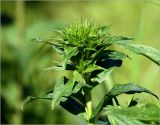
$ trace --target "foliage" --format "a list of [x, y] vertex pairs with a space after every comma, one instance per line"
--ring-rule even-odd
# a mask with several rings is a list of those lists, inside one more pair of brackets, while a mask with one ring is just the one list
[[[87, 20], [83, 21], [77, 22], [66, 28], [64, 28], [60, 31], [55, 31], [59, 34], [60, 38], [46, 40], [34, 39], [33, 41], [43, 42], [48, 44], [52, 46], [57, 52], [61, 54], [63, 58], [61, 63], [57, 62], [57, 66], [52, 67], [48, 69], [60, 70], [63, 74], [62, 78], [55, 85], [54, 89], [39, 97], [28, 97], [24, 102], [23, 106], [27, 103], [34, 100], [39, 99], [46, 99], [51, 100], [52, 110], [58, 105], [61, 105], [65, 109], [75, 115], [84, 114], [86, 120], [90, 123], [98, 123], [102, 122], [108, 124], [106, 123], [117, 124], [139, 124], [148, 122], [152, 122], [159, 123], [158, 112], [160, 109], [157, 105], [151, 105], [147, 104], [141, 107], [140, 107], [138, 103], [133, 99], [130, 103], [126, 108], [121, 107], [116, 97], [122, 94], [131, 94], [140, 93], [144, 92], [152, 95], [158, 98], [155, 94], [148, 90], [140, 86], [135, 83], [121, 84], [115, 84], [113, 88], [109, 91], [99, 103], [96, 108], [93, 109], [92, 104], [92, 98], [91, 92], [97, 85], [102, 83], [105, 79], [116, 67], [120, 67], [124, 59], [129, 58], [129, 56], [122, 52], [110, 49], [109, 50], [109, 46], [116, 44], [125, 48], [133, 52], [144, 56], [154, 62], [158, 65], [160, 65], [160, 52], [157, 50], [147, 46], [141, 45], [134, 45], [130, 43], [134, 38], [129, 38], [122, 36], [114, 36], [109, 33], [110, 26], [103, 26], [98, 28], [97, 29], [92, 20]], [[71, 77], [67, 77], [64, 71], [71, 71]], [[108, 116], [105, 119], [101, 120], [103, 116]], [[141, 112], [139, 112], [138, 108], [142, 108]]]

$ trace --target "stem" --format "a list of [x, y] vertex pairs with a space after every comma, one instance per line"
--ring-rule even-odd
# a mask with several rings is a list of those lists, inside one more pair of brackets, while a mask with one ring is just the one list
[[90, 121], [90, 120], [92, 113], [92, 106], [91, 93], [90, 92], [86, 92], [85, 94], [86, 104], [86, 109], [85, 107], [86, 113], [86, 118], [89, 123]]
[[[92, 112], [92, 102], [91, 91], [87, 91], [86, 89], [85, 94], [86, 108], [85, 106], [86, 113], [85, 111], [86, 120], [87, 120], [89, 125], [91, 125], [91, 121], [89, 120], [91, 120]], [[89, 84], [89, 74], [84, 74], [84, 77], [87, 84]]]

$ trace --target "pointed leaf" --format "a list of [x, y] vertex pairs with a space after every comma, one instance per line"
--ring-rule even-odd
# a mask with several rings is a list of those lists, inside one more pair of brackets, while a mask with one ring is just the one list
[[110, 27], [111, 26], [103, 26], [98, 28], [98, 33], [102, 35], [109, 33]]
[[81, 83], [87, 84], [86, 83], [84, 79], [80, 73], [76, 70], [73, 72], [73, 79], [78, 82]]
[[88, 84], [87, 84], [80, 82], [79, 83], [77, 82], [76, 81], [75, 86], [72, 92], [72, 93], [76, 93], [82, 88], [88, 89], [92, 89], [93, 87]]
[[117, 44], [124, 43], [122, 44], [130, 43], [133, 39], [134, 38], [129, 38], [122, 36], [114, 36], [107, 38], [105, 41], [105, 43], [110, 44]]
[[102, 83], [111, 72], [112, 72], [113, 68], [108, 68], [110, 69], [105, 69], [105, 70], [96, 75], [96, 77], [92, 78], [91, 81], [94, 82]]
[[144, 121], [148, 122], [153, 121], [157, 123], [160, 123], [160, 118], [159, 114], [160, 110], [160, 106], [159, 108], [156, 104], [140, 104], [142, 105], [131, 106], [133, 107], [128, 107], [122, 108], [124, 107], [120, 107], [106, 106], [108, 107], [104, 109], [104, 113], [108, 115], [110, 121], [112, 121], [119, 124], [122, 123], [128, 124], [129, 123], [136, 122], [134, 123], [138, 122], [138, 124], [141, 120]]
[[64, 70], [65, 70], [69, 60], [74, 56], [78, 54], [78, 49], [75, 47], [68, 47], [70, 48], [66, 48], [63, 56], [63, 60], [62, 65]]
[[157, 98], [158, 98], [155, 94], [148, 90], [134, 83], [129, 83], [127, 84], [118, 84], [114, 85], [114, 86], [109, 92], [107, 95], [113, 97], [117, 96], [124, 93], [128, 94], [132, 94], [137, 93], [145, 92], [154, 96]]
[[[29, 96], [26, 98], [21, 106], [22, 111], [23, 110], [25, 105], [35, 100], [41, 99], [52, 100], [53, 94], [53, 90], [50, 91], [45, 94], [41, 96], [36, 97], [30, 96]], [[64, 98], [61, 99], [62, 101], [66, 99]]]
[[100, 111], [101, 111], [103, 107], [102, 107], [104, 103], [105, 98], [102, 98], [102, 99], [93, 111], [91, 118], [93, 118], [97, 116]]
[[43, 69], [46, 71], [47, 70], [62, 70], [62, 67], [58, 66], [53, 66], [51, 67]]
[[126, 58], [127, 57], [129, 57], [127, 55], [121, 52], [116, 51], [112, 50], [104, 50], [103, 53], [101, 53], [97, 59], [96, 65], [98, 65], [102, 67], [108, 69], [106, 68], [115, 67], [120, 67], [122, 63], [122, 60]]
[[160, 51], [148, 46], [142, 45], [136, 45], [128, 44], [120, 43], [118, 44], [125, 48], [133, 52], [144, 56], [148, 58], [158, 65], [160, 65]]
[[86, 66], [88, 67], [82, 72], [87, 73], [92, 72], [96, 70], [103, 70], [105, 69], [101, 67], [93, 64], [88, 65], [90, 66]]
[[58, 81], [54, 89], [54, 92], [52, 100], [52, 109], [54, 109], [54, 107], [58, 105], [60, 102], [62, 97], [66, 97], [72, 94], [73, 87], [75, 82], [73, 79], [68, 80], [68, 81], [66, 84], [65, 81], [66, 81], [64, 77], [63, 78], [62, 77], [60, 81], [59, 79], [59, 83]]

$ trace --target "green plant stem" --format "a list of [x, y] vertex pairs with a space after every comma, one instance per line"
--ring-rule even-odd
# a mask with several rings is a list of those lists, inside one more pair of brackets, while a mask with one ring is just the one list
[[[92, 102], [91, 91], [85, 91], [85, 95], [86, 105], [85, 111], [86, 110], [85, 116], [86, 114], [86, 119], [89, 125], [91, 125], [92, 124], [90, 120], [92, 115]], [[89, 75], [90, 74], [84, 74], [84, 77], [87, 84], [89, 84], [89, 78], [90, 80]]]
[[90, 92], [86, 92], [85, 94], [86, 104], [86, 118], [88, 122], [89, 123], [90, 123], [90, 119], [92, 114], [92, 106], [91, 93]]

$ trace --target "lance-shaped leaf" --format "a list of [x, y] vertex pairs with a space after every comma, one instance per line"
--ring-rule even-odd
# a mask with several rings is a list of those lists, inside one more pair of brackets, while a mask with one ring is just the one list
[[21, 110], [23, 110], [25, 105], [35, 100], [40, 99], [46, 99], [51, 100], [52, 99], [52, 95], [49, 97], [44, 97], [46, 96], [38, 97], [28, 96], [23, 102], [21, 106]]
[[78, 54], [78, 49], [75, 47], [68, 47], [70, 48], [66, 48], [65, 51], [64, 56], [63, 54], [63, 59], [62, 66], [64, 70], [65, 70], [69, 60], [74, 56]]
[[118, 43], [119, 45], [133, 52], [144, 56], [148, 58], [158, 65], [160, 65], [160, 51], [148, 46], [142, 45], [135, 45], [122, 43]]
[[119, 95], [124, 93], [129, 94], [140, 93], [145, 92], [150, 94], [154, 96], [158, 99], [158, 98], [155, 94], [148, 90], [142, 87], [141, 87], [138, 85], [134, 83], [130, 83], [128, 84], [118, 84], [113, 87], [109, 92], [109, 93], [106, 94], [99, 103], [93, 112], [92, 117], [92, 118], [96, 116], [99, 112], [101, 112], [103, 107], [110, 104], [112, 100], [112, 98], [114, 98]]
[[108, 117], [110, 122], [113, 124], [113, 123], [118, 124], [132, 124], [130, 123], [139, 124], [140, 122], [140, 125], [143, 123], [140, 121], [150, 122], [150, 121], [158, 123], [160, 123], [160, 116], [159, 118], [160, 106], [159, 108], [156, 104], [152, 104], [148, 103], [150, 104], [140, 104], [135, 106], [129, 107], [124, 107], [126, 108], [120, 107], [107, 106], [104, 110], [104, 115], [105, 113]]
[[114, 86], [109, 92], [107, 95], [111, 97], [115, 97], [119, 95], [124, 93], [128, 94], [132, 94], [137, 93], [145, 92], [154, 96], [158, 99], [158, 96], [153, 93], [145, 88], [142, 87], [134, 83], [129, 83], [127, 84], [118, 84], [114, 85]]
[[98, 28], [97, 27], [98, 33], [98, 34], [103, 35], [105, 35], [109, 33], [110, 27], [111, 26], [103, 26]]
[[59, 83], [58, 81], [54, 89], [54, 92], [52, 100], [52, 109], [56, 108], [54, 107], [57, 106], [60, 102], [62, 97], [66, 97], [72, 94], [73, 87], [75, 82], [73, 79], [68, 80], [63, 77], [59, 80]]
[[86, 84], [86, 82], [81, 74], [76, 70], [74, 71], [73, 72], [73, 79], [79, 83], [83, 83]]
[[101, 67], [93, 64], [90, 64], [90, 65], [86, 67], [86, 69], [82, 72], [87, 73], [92, 72], [96, 70], [103, 70], [105, 69]]
[[131, 42], [133, 39], [134, 38], [130, 38], [122, 36], [110, 36], [112, 37], [108, 37], [105, 41], [105, 43], [110, 44], [115, 44], [122, 43], [126, 44]]
[[62, 71], [63, 70], [61, 66], [53, 66], [51, 67], [43, 69], [46, 71], [47, 70], [58, 70]]
[[[85, 106], [83, 104], [83, 98], [82, 100], [83, 96], [82, 98], [83, 95], [80, 93], [76, 93], [78, 94], [71, 94], [73, 95], [66, 98], [64, 97], [61, 98], [60, 105], [66, 110], [75, 115], [77, 115], [77, 114], [85, 112]], [[38, 100], [50, 100], [51, 102], [54, 92], [53, 94], [53, 90], [52, 90], [48, 92], [42, 96], [36, 97], [28, 96], [25, 100], [21, 106], [22, 111], [23, 110], [25, 105], [33, 101]]]
[[[65, 52], [64, 51], [63, 46], [59, 43], [62, 41], [61, 39], [53, 39], [41, 40], [41, 39], [37, 37], [37, 38], [32, 39], [33, 42], [43, 42], [43, 43], [51, 45], [57, 52], [61, 54]], [[53, 40], [56, 41], [58, 42], [53, 42]], [[60, 41], [60, 42], [59, 42], [59, 41]]]
[[[97, 75], [93, 78], [92, 77], [91, 81], [94, 82], [102, 83], [111, 72], [112, 72], [113, 68], [108, 68], [110, 69], [106, 69], [103, 71], [99, 71], [101, 72], [97, 74], [96, 72]], [[94, 73], [93, 71], [92, 75]]]
[[[30, 96], [27, 97], [23, 102], [21, 106], [22, 111], [23, 110], [25, 105], [33, 101], [41, 99], [48, 100], [52, 100], [53, 94], [53, 90], [50, 91], [41, 96], [36, 97]], [[67, 98], [63, 97], [62, 96], [61, 101], [65, 101], [66, 99]]]
[[107, 69], [111, 67], [120, 67], [122, 63], [122, 60], [126, 58], [127, 57], [129, 57], [127, 55], [121, 52], [116, 51], [112, 50], [104, 50], [103, 53], [101, 53], [97, 59], [96, 64], [97, 65], [101, 66], [102, 67]]

